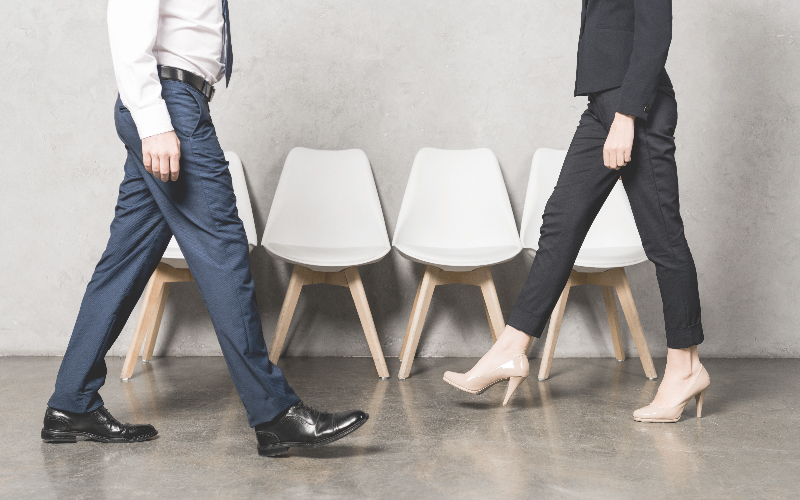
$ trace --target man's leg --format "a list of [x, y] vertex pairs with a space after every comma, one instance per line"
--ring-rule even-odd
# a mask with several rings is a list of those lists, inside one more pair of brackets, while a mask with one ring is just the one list
[[556, 186], [545, 208], [538, 249], [529, 274], [507, 323], [511, 327], [538, 338], [541, 334], [569, 277], [575, 260], [594, 219], [620, 176], [619, 172], [606, 168], [603, 163], [603, 150], [612, 118], [595, 101], [591, 101], [581, 120], [569, 149]]
[[133, 154], [129, 151], [122, 183], [106, 249], [96, 268], [85, 292], [75, 326], [57, 377], [55, 391], [47, 404], [52, 408], [78, 414], [91, 412], [104, 405], [98, 391], [105, 381], [106, 369], [104, 357], [119, 335], [171, 238], [171, 233], [136, 164]]
[[184, 83], [163, 80], [162, 95], [166, 102], [177, 134], [181, 142], [181, 170], [177, 181], [162, 182], [146, 172], [142, 163], [140, 141], [135, 126], [128, 113], [121, 115], [121, 135], [129, 150], [133, 151], [134, 163], [142, 175], [181, 248], [208, 310], [234, 383], [247, 411], [248, 419], [251, 426], [269, 421], [300, 400], [288, 384], [280, 369], [269, 361], [262, 331], [249, 264], [249, 248], [243, 226], [238, 214], [227, 162], [217, 140], [205, 98]]

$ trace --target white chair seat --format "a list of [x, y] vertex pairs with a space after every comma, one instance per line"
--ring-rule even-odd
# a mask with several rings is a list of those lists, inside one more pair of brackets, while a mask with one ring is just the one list
[[272, 242], [265, 243], [264, 247], [272, 256], [292, 264], [298, 264], [315, 271], [330, 272], [337, 272], [350, 267], [364, 265], [380, 261], [390, 250], [389, 245], [381, 246], [329, 247], [284, 244]]
[[582, 247], [575, 262], [575, 267], [580, 268], [592, 268], [598, 271], [620, 267], [625, 267], [640, 263], [648, 260], [641, 245], [635, 245], [633, 246], [593, 247]]
[[[173, 236], [170, 241], [167, 248], [164, 253], [161, 260], [164, 263], [178, 269], [188, 269], [188, 264], [187, 264], [180, 248], [174, 236]], [[249, 251], [253, 250], [254, 246], [251, 242], [249, 245]]]
[[377, 262], [391, 250], [382, 210], [369, 161], [362, 150], [326, 151], [298, 147], [293, 149], [287, 157], [271, 207], [261, 244], [275, 258], [317, 271], [336, 272], [351, 267]]
[[484, 148], [469, 150], [445, 150], [424, 147], [418, 153], [414, 161], [396, 225], [393, 245], [404, 256], [413, 261], [434, 266], [447, 271], [467, 271], [508, 261], [521, 251], [522, 247], [505, 185], [497, 158], [491, 150]]
[[446, 271], [462, 272], [506, 262], [514, 258], [519, 252], [519, 246], [513, 245], [466, 248], [449, 248], [435, 247], [407, 244], [395, 244], [395, 248], [405, 257], [412, 261], [435, 266]]
[[[614, 268], [631, 266], [646, 261], [647, 258], [642, 247], [637, 245], [632, 246], [596, 247], [582, 247], [573, 267], [578, 271], [583, 272], [602, 272]], [[527, 248], [527, 253], [533, 257], [536, 252], [532, 249]]]

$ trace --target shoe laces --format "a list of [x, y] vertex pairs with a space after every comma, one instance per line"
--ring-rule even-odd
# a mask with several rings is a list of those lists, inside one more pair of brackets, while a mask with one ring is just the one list
[[102, 414], [104, 414], [105, 417], [109, 419], [116, 420], [108, 409], [104, 407], [100, 407], [97, 411]]
[[302, 401], [297, 404], [297, 407], [304, 410], [311, 415], [316, 419], [319, 419], [321, 412], [305, 404]]
[[129, 424], [124, 424], [114, 417], [111, 413], [106, 407], [103, 406], [94, 411], [99, 413], [107, 420], [112, 423], [120, 426], [121, 427], [126, 426]]

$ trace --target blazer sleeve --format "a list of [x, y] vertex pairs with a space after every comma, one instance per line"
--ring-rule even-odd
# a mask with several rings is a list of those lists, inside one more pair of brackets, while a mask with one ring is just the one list
[[634, 26], [634, 42], [628, 68], [621, 87], [620, 100], [616, 111], [623, 114], [631, 115], [646, 120], [655, 96], [659, 78], [666, 62], [672, 36], [672, 0], [634, 0], [635, 15]]

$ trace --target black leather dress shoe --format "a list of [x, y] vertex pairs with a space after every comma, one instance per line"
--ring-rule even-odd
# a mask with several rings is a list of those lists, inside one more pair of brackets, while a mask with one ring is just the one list
[[150, 425], [123, 424], [116, 420], [104, 406], [92, 412], [84, 414], [73, 413], [59, 410], [48, 407], [44, 419], [44, 426], [41, 432], [41, 437], [45, 442], [54, 443], [75, 443], [78, 439], [110, 443], [120, 443], [139, 442], [153, 439], [158, 433], [156, 429]]
[[255, 429], [258, 442], [258, 453], [262, 456], [275, 456], [285, 454], [290, 447], [311, 447], [323, 445], [336, 441], [356, 430], [368, 420], [369, 416], [365, 412], [358, 410], [346, 412], [332, 413], [321, 412], [298, 402], [269, 422], [257, 425]]

